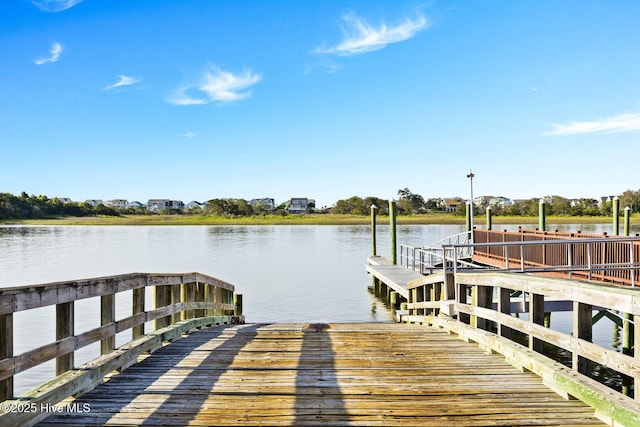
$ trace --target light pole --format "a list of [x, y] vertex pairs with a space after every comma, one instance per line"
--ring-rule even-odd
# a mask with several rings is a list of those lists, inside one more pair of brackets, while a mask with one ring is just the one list
[[474, 213], [474, 208], [473, 187], [473, 180], [474, 176], [475, 176], [471, 170], [470, 171], [468, 175], [467, 173], [467, 178], [471, 179], [470, 180], [470, 242], [473, 243], [473, 231], [474, 225], [473, 221]]

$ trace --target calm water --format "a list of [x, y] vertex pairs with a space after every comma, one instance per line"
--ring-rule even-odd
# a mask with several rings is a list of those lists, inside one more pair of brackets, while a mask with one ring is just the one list
[[[25, 285], [137, 272], [154, 272], [177, 273], [197, 271], [232, 283], [244, 297], [244, 312], [248, 322], [341, 322], [390, 321], [390, 313], [366, 291], [371, 280], [365, 272], [364, 265], [371, 250], [371, 231], [369, 226], [106, 226], [0, 226], [0, 287]], [[15, 314], [15, 354], [54, 340], [54, 315], [52, 307]], [[464, 226], [452, 225], [398, 225], [398, 243], [421, 246], [464, 231]], [[99, 298], [76, 302], [76, 333], [99, 326]], [[54, 370], [52, 362], [16, 377], [16, 392], [30, 388], [49, 378]], [[390, 247], [388, 226], [380, 225], [377, 230], [378, 253], [388, 257]], [[130, 293], [117, 297], [117, 319], [130, 315]], [[76, 364], [95, 358], [99, 351], [97, 344], [76, 353]], [[583, 233], [611, 232], [609, 225], [582, 226]], [[563, 318], [551, 318], [559, 330], [571, 330]], [[612, 327], [602, 328], [602, 339], [610, 343]], [[548, 228], [575, 232], [576, 226], [552, 226]], [[130, 337], [128, 333], [117, 336], [117, 345], [124, 343]], [[496, 226], [500, 229], [516, 229], [517, 226]]]

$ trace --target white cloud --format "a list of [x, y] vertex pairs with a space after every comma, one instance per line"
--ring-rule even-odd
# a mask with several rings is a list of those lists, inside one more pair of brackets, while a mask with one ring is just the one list
[[199, 135], [195, 132], [189, 131], [181, 135], [182, 136], [190, 139], [195, 138]]
[[615, 133], [628, 132], [635, 132], [640, 131], [640, 113], [629, 113], [593, 121], [575, 122], [570, 122], [566, 124], [555, 124], [553, 130], [544, 135], [571, 135], [592, 133], [601, 132]]
[[33, 0], [32, 3], [38, 7], [43, 11], [55, 13], [63, 11], [72, 7], [82, 2], [84, 0]]
[[103, 89], [108, 90], [123, 86], [127, 86], [135, 84], [140, 82], [142, 80], [131, 77], [123, 75], [118, 75], [119, 81], [113, 84], [109, 85]]
[[54, 42], [49, 52], [51, 56], [40, 58], [33, 62], [38, 65], [42, 65], [48, 63], [54, 63], [58, 61], [60, 55], [64, 50], [62, 45], [58, 42]]
[[385, 48], [388, 44], [395, 43], [407, 40], [413, 37], [421, 30], [426, 28], [429, 24], [425, 18], [420, 15], [414, 20], [407, 19], [400, 23], [392, 27], [388, 27], [384, 22], [378, 28], [374, 28], [365, 21], [353, 13], [349, 13], [342, 18], [345, 24], [343, 27], [344, 38], [342, 42], [335, 46], [327, 48], [321, 47], [315, 49], [312, 53], [328, 54], [332, 54], [340, 56], [349, 56], [357, 54], [379, 50]]
[[261, 75], [252, 73], [250, 70], [245, 70], [243, 73], [235, 75], [229, 72], [218, 69], [210, 69], [203, 74], [199, 83], [191, 84], [181, 87], [167, 100], [174, 105], [200, 105], [207, 104], [211, 102], [227, 102], [245, 99], [251, 96], [251, 91], [247, 89], [261, 80]]

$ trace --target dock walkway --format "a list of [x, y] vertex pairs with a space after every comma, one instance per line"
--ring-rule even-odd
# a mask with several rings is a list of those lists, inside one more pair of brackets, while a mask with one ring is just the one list
[[604, 424], [594, 417], [594, 410], [578, 400], [565, 400], [545, 386], [537, 375], [515, 369], [501, 355], [486, 353], [473, 343], [467, 343], [442, 330], [409, 324], [364, 323], [327, 325], [269, 324], [224, 325], [197, 331], [158, 350], [73, 402], [90, 411], [56, 413], [42, 422], [40, 426], [151, 425], [275, 425], [458, 426], [503, 426], [528, 425], [551, 426], [599, 426]]
[[369, 257], [366, 267], [366, 271], [374, 277], [379, 280], [391, 289], [396, 292], [406, 300], [409, 300], [407, 284], [412, 281], [424, 277], [424, 276], [420, 273], [399, 265], [392, 265], [387, 259], [380, 257]]

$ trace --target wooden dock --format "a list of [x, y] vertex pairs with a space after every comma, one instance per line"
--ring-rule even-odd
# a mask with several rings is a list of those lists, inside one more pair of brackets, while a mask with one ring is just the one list
[[419, 273], [398, 265], [392, 265], [387, 259], [380, 257], [369, 257], [366, 267], [366, 271], [376, 279], [383, 283], [393, 291], [397, 292], [405, 300], [409, 300], [407, 284], [424, 276]]
[[364, 323], [323, 325], [271, 324], [223, 325], [195, 332], [160, 349], [75, 401], [76, 407], [90, 410], [54, 414], [42, 421], [41, 426], [150, 425], [230, 425], [433, 426], [506, 426], [527, 425], [550, 426], [599, 426], [604, 424], [594, 417], [594, 410], [580, 401], [563, 399], [545, 386], [537, 375], [516, 370], [500, 355], [484, 352], [475, 344], [465, 342], [442, 330], [409, 324]]

